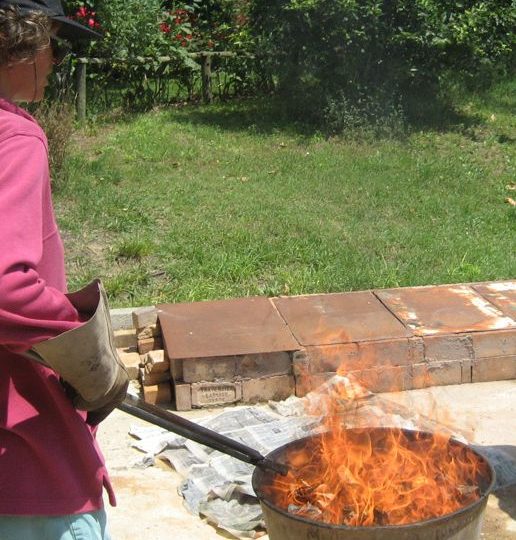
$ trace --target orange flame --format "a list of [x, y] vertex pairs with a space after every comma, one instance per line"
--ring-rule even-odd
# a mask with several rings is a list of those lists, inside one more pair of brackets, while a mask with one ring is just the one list
[[398, 428], [361, 428], [348, 429], [343, 422], [343, 403], [360, 394], [356, 386], [340, 384], [340, 399], [336, 399], [335, 391], [339, 391], [339, 385], [335, 386], [323, 403], [326, 417], [324, 434], [312, 438], [304, 448], [289, 448], [286, 458], [291, 470], [287, 476], [274, 476], [270, 485], [264, 487], [264, 492], [276, 506], [308, 519], [336, 525], [360, 526], [401, 525], [426, 520], [453, 512], [472, 503], [480, 497], [479, 481], [490, 476], [486, 464], [464, 445], [451, 441], [449, 434], [402, 430]]

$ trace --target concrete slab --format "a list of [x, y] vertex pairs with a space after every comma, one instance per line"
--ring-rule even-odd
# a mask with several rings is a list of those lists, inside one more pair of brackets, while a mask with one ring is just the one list
[[480, 331], [497, 330], [511, 328], [516, 328], [516, 321], [506, 315], [468, 285], [452, 285], [415, 287], [381, 290], [375, 291], [376, 296], [405, 324], [414, 331], [415, 335], [426, 336]]
[[[142, 470], [131, 467], [143, 455], [129, 446], [133, 439], [127, 434], [132, 424], [150, 425], [119, 411], [115, 411], [100, 425], [98, 437], [106, 458], [118, 499], [117, 508], [106, 507], [113, 540], [133, 540], [137, 538], [150, 538], [154, 540], [219, 540], [231, 537], [222, 531], [218, 531], [187, 511], [183, 506], [181, 497], [176, 493], [181, 479], [178, 474], [158, 459], [157, 466]], [[473, 443], [478, 445], [503, 446], [506, 452], [516, 453], [516, 381], [500, 381], [425, 389], [382, 395], [394, 402], [409, 406], [421, 413], [468, 433]], [[481, 540], [516, 540], [516, 484], [490, 496]], [[217, 409], [190, 411], [181, 414], [187, 418], [194, 419], [221, 410]]]
[[272, 298], [272, 300], [298, 341], [304, 346], [317, 346], [383, 339], [403, 338], [411, 336], [412, 332], [404, 327], [382, 304], [371, 292], [367, 291], [358, 292], [300, 296]]
[[162, 304], [157, 306], [164, 342], [170, 359], [202, 358], [298, 350], [299, 346], [286, 325], [268, 298], [262, 297], [251, 297], [226, 300], [175, 304]]

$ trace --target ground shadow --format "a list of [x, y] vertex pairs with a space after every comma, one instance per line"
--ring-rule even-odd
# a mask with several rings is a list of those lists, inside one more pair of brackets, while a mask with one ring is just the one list
[[[268, 135], [278, 133], [307, 138], [317, 135], [328, 138], [334, 135], [322, 126], [311, 123], [304, 118], [303, 111], [288, 111], [278, 96], [264, 96], [252, 98], [237, 99], [227, 102], [221, 102], [210, 105], [194, 104], [186, 104], [181, 107], [169, 108], [170, 119], [176, 122], [201, 126], [211, 126], [225, 131], [238, 132], [249, 132]], [[391, 132], [383, 130], [392, 139], [403, 139], [411, 133], [426, 130], [441, 132], [459, 132], [464, 134], [484, 122], [480, 116], [462, 113], [446, 103], [434, 101], [413, 105], [407, 116], [404, 129]], [[342, 135], [359, 136], [365, 134], [370, 135], [375, 132], [375, 126], [369, 131], [366, 126], [357, 130], [344, 131]], [[380, 120], [376, 128], [382, 124]]]
[[487, 458], [495, 470], [497, 478], [497, 482], [495, 487], [494, 492], [499, 502], [499, 508], [516, 521], [516, 446], [510, 445], [488, 445], [482, 446], [473, 445], [474, 449]]

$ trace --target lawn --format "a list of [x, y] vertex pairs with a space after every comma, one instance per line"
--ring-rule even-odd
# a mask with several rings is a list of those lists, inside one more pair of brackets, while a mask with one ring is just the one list
[[77, 288], [95, 276], [103, 278], [113, 307], [258, 295], [288, 295], [514, 278], [516, 267], [516, 210], [506, 199], [516, 199], [514, 166], [516, 131], [514, 119], [516, 83], [504, 82], [483, 96], [462, 97], [459, 115], [442, 128], [425, 128], [397, 138], [326, 138], [299, 125], [286, 123], [267, 99], [247, 100], [224, 104], [166, 109], [85, 125], [76, 132], [65, 168], [68, 177], [55, 191], [55, 205], [67, 252], [70, 289]]

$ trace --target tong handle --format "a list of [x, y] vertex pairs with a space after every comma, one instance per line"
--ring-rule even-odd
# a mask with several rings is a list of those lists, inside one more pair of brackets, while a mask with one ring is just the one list
[[239, 442], [156, 406], [145, 402], [139, 398], [128, 394], [125, 399], [118, 407], [122, 411], [166, 430], [214, 449], [248, 463], [283, 475], [287, 474], [288, 469], [286, 465], [272, 461], [254, 449]]

